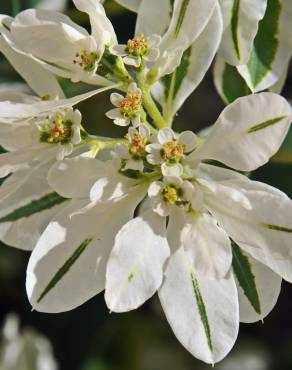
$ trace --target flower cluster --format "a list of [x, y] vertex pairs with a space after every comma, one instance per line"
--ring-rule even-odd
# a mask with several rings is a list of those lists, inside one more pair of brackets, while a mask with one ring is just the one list
[[[71, 310], [104, 290], [107, 307], [114, 312], [124, 312], [138, 308], [157, 292], [165, 314], [177, 338], [188, 351], [201, 360], [213, 364], [224, 358], [233, 346], [238, 334], [239, 322], [256, 322], [267, 316], [277, 302], [282, 278], [292, 283], [292, 201], [282, 192], [268, 185], [251, 180], [243, 174], [264, 165], [279, 149], [289, 129], [292, 117], [291, 105], [278, 94], [291, 50], [287, 33], [283, 32], [291, 6], [283, 0], [282, 12], [273, 12], [269, 1], [252, 1], [250, 15], [241, 3], [236, 7], [214, 0], [199, 2], [195, 0], [157, 1], [151, 0], [117, 1], [138, 13], [135, 37], [122, 46], [118, 44], [116, 35], [100, 0], [73, 0], [76, 7], [89, 15], [91, 29], [90, 33], [59, 12], [32, 9], [21, 12], [14, 18], [0, 15], [0, 50], [30, 86], [0, 88], [0, 143], [4, 153], [0, 155], [0, 177], [5, 179], [0, 188], [0, 239], [7, 244], [32, 251], [27, 270], [26, 288], [30, 303], [35, 310], [53, 313]], [[228, 104], [205, 136], [190, 131], [177, 132], [171, 127], [178, 109], [202, 80], [218, 51], [215, 72], [215, 83], [220, 94]], [[128, 127], [128, 131], [121, 139], [90, 135], [86, 130], [86, 122], [75, 105], [110, 89], [113, 108], [105, 113], [118, 126]], [[260, 41], [267, 22], [265, 16], [278, 27], [274, 60], [263, 64], [254, 50], [255, 45], [265, 49], [269, 43]], [[100, 87], [82, 94], [67, 98], [59, 83], [60, 77], [76, 83], [80, 81]]]

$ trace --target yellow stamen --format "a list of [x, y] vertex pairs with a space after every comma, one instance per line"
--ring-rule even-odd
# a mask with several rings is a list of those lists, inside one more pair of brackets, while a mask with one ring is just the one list
[[174, 140], [164, 144], [161, 151], [161, 155], [163, 160], [169, 162], [177, 162], [180, 160], [184, 153], [185, 147], [185, 145], [177, 143], [178, 142]]

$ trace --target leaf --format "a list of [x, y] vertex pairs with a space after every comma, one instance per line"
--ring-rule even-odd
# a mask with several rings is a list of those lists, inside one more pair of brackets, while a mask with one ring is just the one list
[[21, 219], [26, 218], [35, 214], [51, 208], [56, 205], [60, 204], [66, 201], [67, 199], [62, 197], [56, 193], [48, 194], [37, 200], [34, 200], [27, 204], [19, 208], [14, 210], [10, 213], [0, 218], [0, 223], [13, 222], [17, 221]]
[[280, 77], [291, 54], [292, 41], [291, 24], [291, 19], [292, 5], [291, 1], [283, 0], [268, 0], [267, 10], [264, 17], [260, 23], [259, 28], [250, 56], [248, 63], [246, 65], [238, 66], [237, 69], [253, 92], [263, 91], [273, 85]]
[[261, 313], [261, 307], [255, 279], [248, 257], [247, 257], [236, 243], [232, 239], [233, 263], [232, 262], [234, 272], [239, 283], [250, 303], [256, 312], [260, 315]]

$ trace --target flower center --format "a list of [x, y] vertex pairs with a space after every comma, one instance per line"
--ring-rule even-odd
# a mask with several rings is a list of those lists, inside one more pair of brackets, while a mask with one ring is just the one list
[[164, 144], [161, 150], [161, 156], [164, 161], [171, 163], [175, 163], [179, 161], [183, 155], [185, 149], [185, 145], [177, 143], [178, 142], [174, 140]]
[[52, 144], [54, 144], [59, 143], [64, 144], [69, 143], [73, 133], [72, 126], [73, 125], [71, 121], [65, 121], [60, 113], [57, 113], [54, 117], [51, 123], [45, 125], [40, 128], [40, 141]]
[[126, 52], [133, 56], [137, 57], [145, 55], [148, 51], [148, 45], [146, 37], [142, 34], [139, 36], [135, 37], [135, 38], [128, 41], [126, 49]]
[[179, 199], [178, 189], [177, 189], [172, 185], [166, 185], [161, 191], [162, 196], [164, 201], [168, 204], [170, 205], [174, 205]]
[[148, 142], [149, 141], [145, 138], [143, 138], [137, 133], [135, 134], [134, 134], [131, 141], [129, 145], [129, 153], [135, 158], [140, 158], [145, 156], [146, 155], [146, 151], [145, 148]]
[[119, 106], [121, 114], [125, 117], [135, 118], [139, 112], [140, 112], [141, 108], [142, 97], [140, 93], [128, 93], [128, 95], [120, 102]]
[[99, 56], [97, 52], [88, 52], [88, 51], [84, 49], [75, 54], [76, 59], [72, 60], [75, 65], [79, 65], [83, 70], [89, 72], [93, 71], [96, 67]]

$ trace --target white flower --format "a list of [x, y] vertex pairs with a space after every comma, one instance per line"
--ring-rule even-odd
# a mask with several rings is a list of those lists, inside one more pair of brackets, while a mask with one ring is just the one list
[[145, 37], [142, 33], [133, 39], [128, 40], [127, 45], [115, 45], [110, 48], [111, 53], [118, 56], [122, 57], [125, 64], [130, 65], [137, 68], [140, 67], [142, 60], [152, 63], [156, 61], [159, 58], [160, 52], [158, 47], [161, 41], [161, 37], [158, 35], [153, 35], [149, 37]]
[[13, 19], [6, 18], [3, 22], [8, 30], [5, 35], [6, 39], [14, 49], [32, 57], [54, 73], [65, 78], [70, 78], [73, 82], [77, 82], [81, 80], [85, 82], [105, 84], [107, 83], [105, 79], [96, 75], [98, 64], [104, 53], [106, 46], [110, 46], [116, 43], [116, 37], [112, 26], [105, 14], [103, 7], [100, 2], [92, 0], [75, 0], [74, 3], [79, 10], [86, 12], [89, 16], [93, 33], [89, 34], [86, 30], [70, 20], [67, 16], [57, 12], [47, 10], [33, 9], [26, 10], [20, 13]]
[[142, 91], [138, 88], [136, 83], [131, 83], [128, 88], [127, 95], [124, 97], [123, 95], [116, 93], [112, 93], [110, 98], [113, 105], [117, 107], [107, 112], [106, 115], [108, 118], [113, 119], [115, 124], [119, 126], [127, 126], [132, 123], [134, 127], [137, 127], [143, 120], [141, 116], [143, 114], [142, 99]]
[[166, 177], [161, 181], [156, 181], [151, 184], [148, 190], [148, 196], [151, 200], [153, 205], [153, 210], [159, 215], [164, 217], [169, 215], [171, 212], [172, 206], [177, 206], [181, 208], [186, 210], [186, 212], [191, 212], [193, 209], [200, 210], [202, 203], [202, 193], [200, 189], [197, 189], [196, 185], [195, 185], [188, 181], [184, 181], [179, 177]]
[[168, 128], [163, 128], [158, 131], [158, 134], [154, 136], [151, 144], [147, 145], [146, 149], [149, 154], [147, 156], [147, 161], [153, 165], [161, 165], [162, 172], [164, 176], [181, 176], [183, 169], [181, 162], [185, 157], [185, 154], [191, 152], [196, 146], [196, 135], [190, 131], [186, 131], [182, 133], [176, 138], [176, 136], [172, 129]]
[[144, 161], [146, 158], [146, 146], [149, 142], [150, 138], [150, 131], [148, 127], [141, 123], [137, 128], [130, 127], [128, 131], [128, 144], [117, 144], [115, 151], [119, 158], [122, 165], [122, 171], [131, 170], [143, 172], [144, 166]]
[[[285, 100], [275, 94], [263, 93], [239, 99], [225, 109], [204, 142], [185, 158], [186, 174], [181, 178], [162, 179], [161, 171], [154, 169], [139, 179], [131, 179], [109, 163], [102, 175], [96, 173], [96, 182], [91, 191], [91, 200], [77, 197], [70, 206], [54, 218], [43, 234], [33, 252], [29, 263], [27, 277], [27, 290], [30, 301], [35, 309], [47, 312], [59, 312], [74, 308], [105, 289], [105, 298], [110, 311], [123, 312], [139, 307], [157, 291], [167, 318], [178, 339], [192, 354], [208, 363], [220, 361], [231, 349], [238, 334], [239, 320], [250, 322], [261, 320], [270, 312], [276, 302], [280, 290], [281, 276], [292, 282], [291, 240], [292, 236], [292, 202], [288, 197], [276, 189], [261, 183], [252, 181], [237, 172], [203, 163], [204, 159], [216, 159], [235, 169], [249, 171], [265, 163], [283, 141], [291, 122], [291, 108]], [[52, 169], [50, 184], [58, 191], [61, 186], [63, 197], [66, 193], [72, 195], [72, 173], [78, 178], [78, 166], [70, 159], [66, 159], [66, 171], [59, 162]], [[246, 277], [254, 283], [248, 288], [241, 284], [238, 266], [232, 263], [232, 253], [238, 256], [246, 272]], [[155, 207], [138, 207], [148, 193]], [[83, 177], [88, 172], [92, 178], [92, 162], [83, 167]], [[141, 212], [133, 219], [134, 210], [141, 208]], [[82, 189], [88, 192], [88, 184]], [[191, 167], [194, 160], [197, 167]]]

